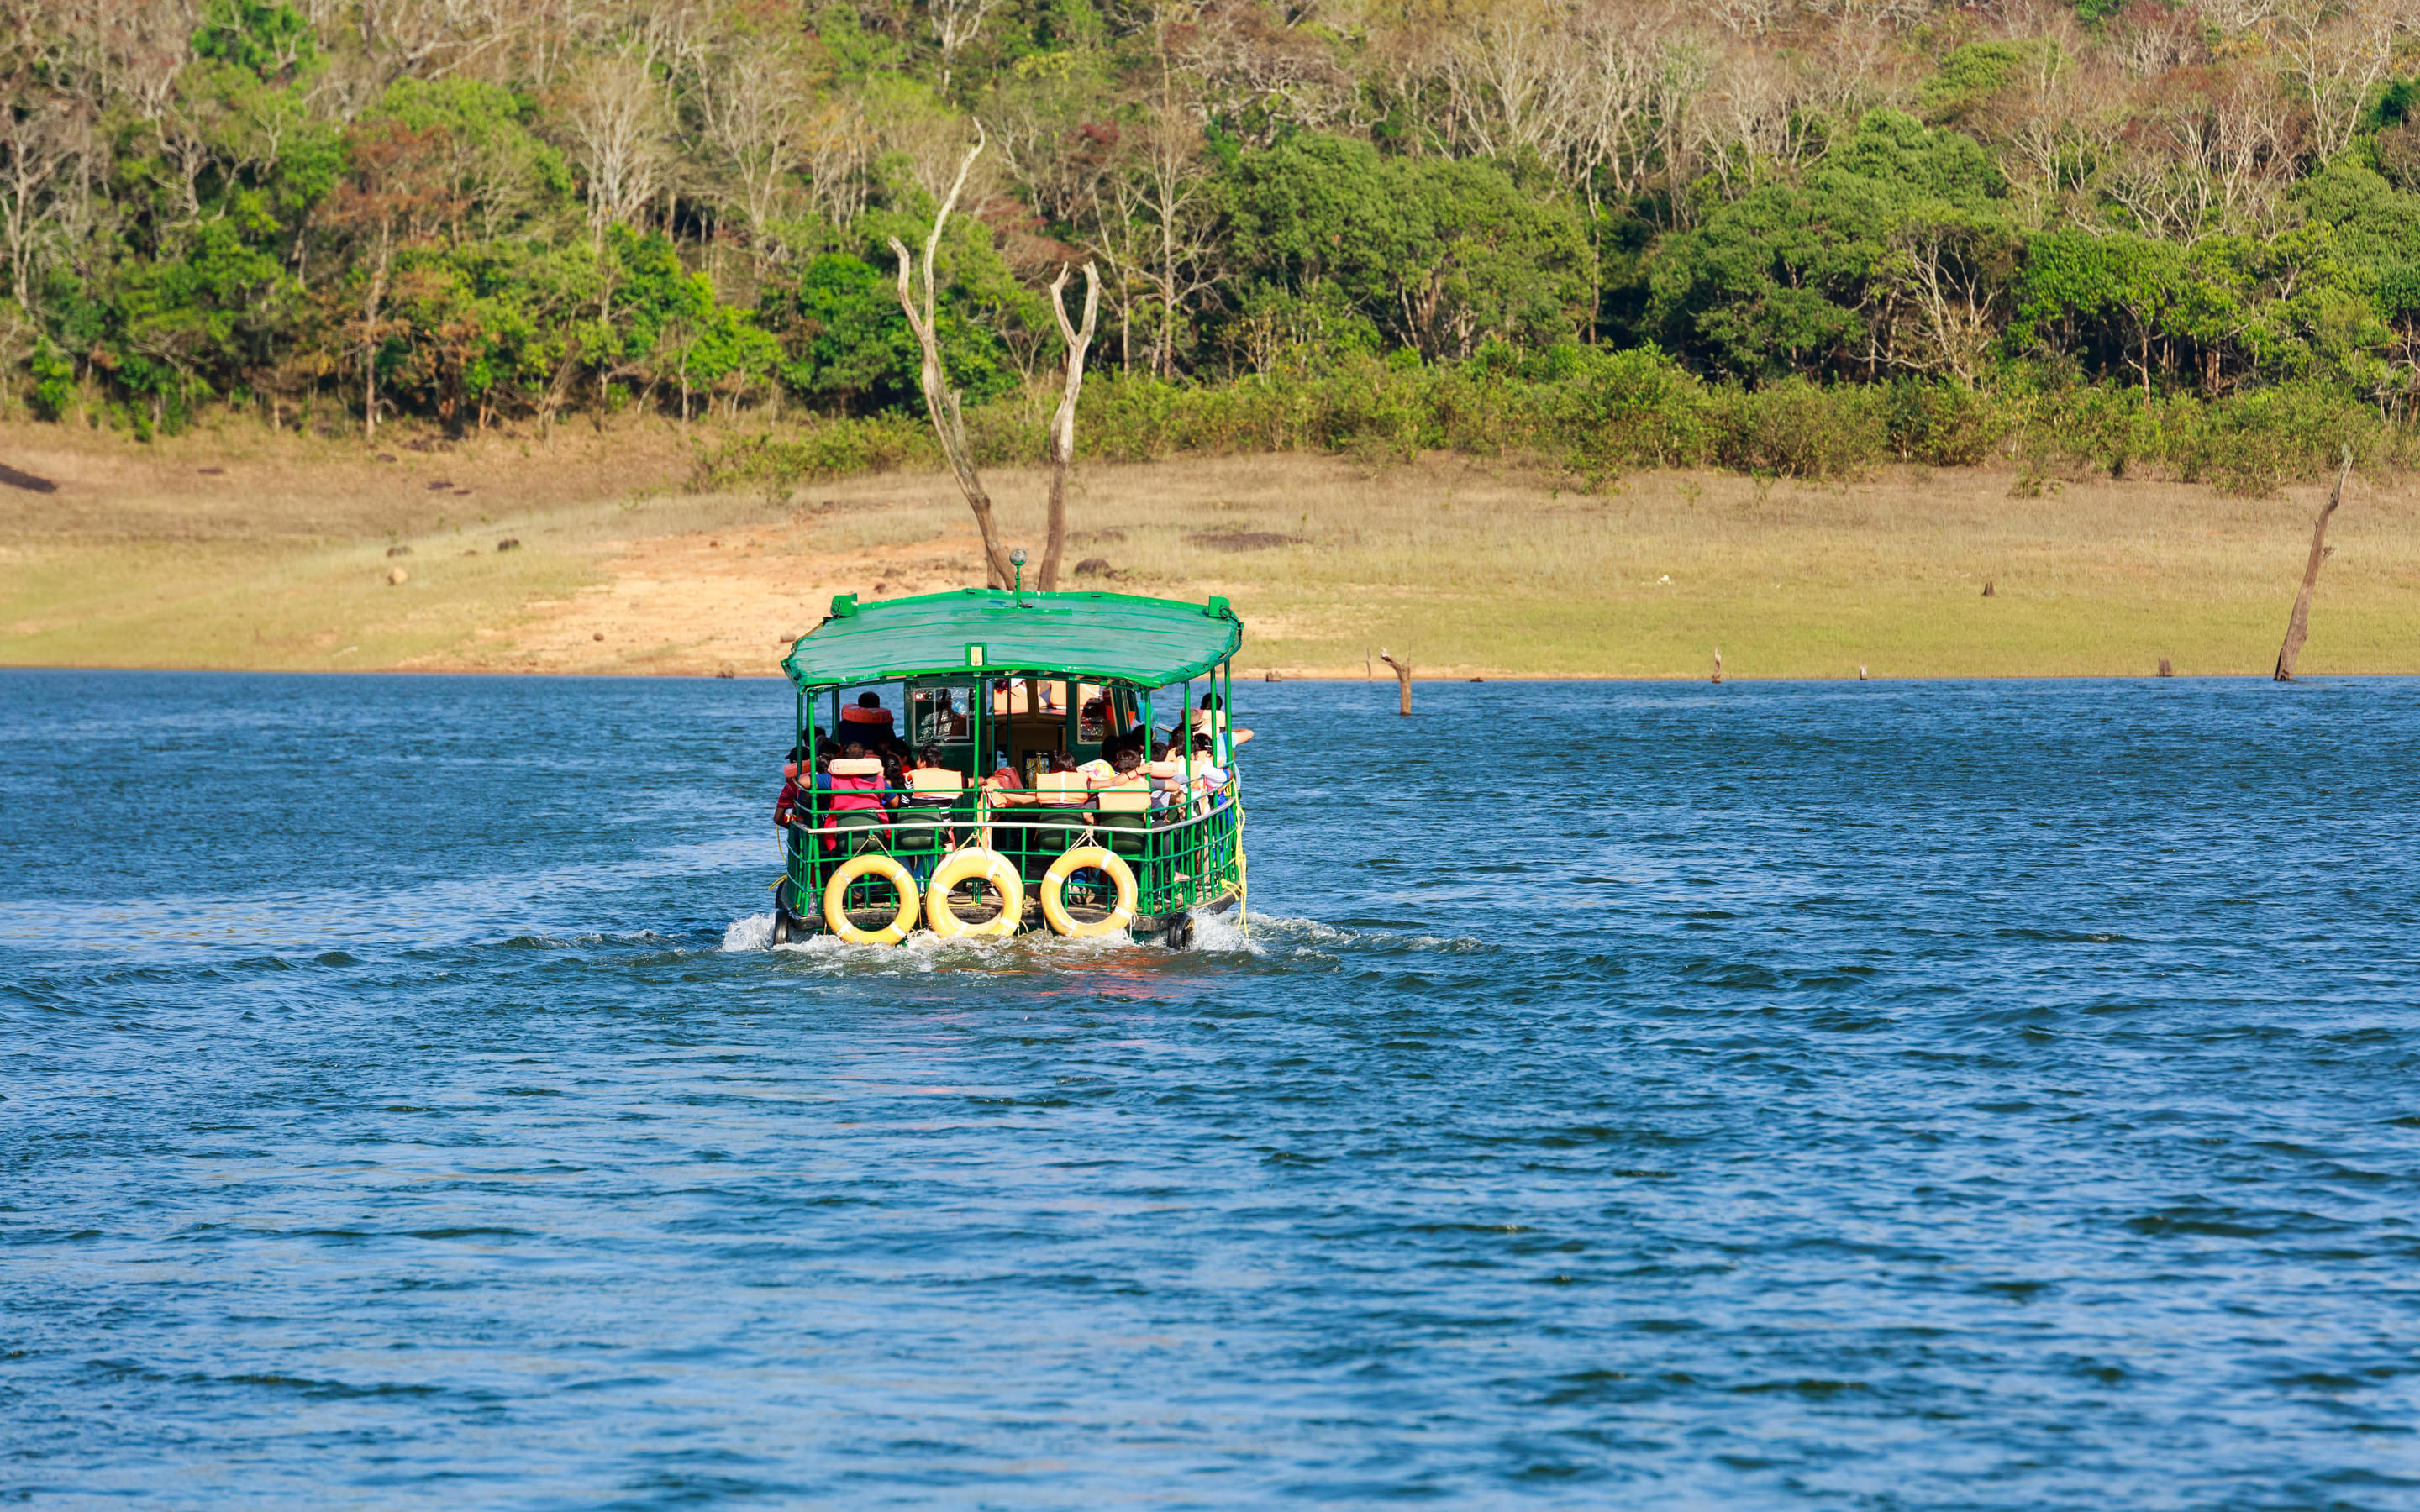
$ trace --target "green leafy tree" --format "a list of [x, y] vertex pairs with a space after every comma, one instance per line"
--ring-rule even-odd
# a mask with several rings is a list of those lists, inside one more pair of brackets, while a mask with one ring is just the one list
[[1485, 162], [1383, 158], [1368, 143], [1309, 134], [1238, 158], [1232, 176], [1230, 244], [1249, 281], [1316, 304], [1330, 287], [1391, 342], [1429, 358], [1467, 356], [1490, 336], [1542, 345], [1571, 335], [1589, 321], [1588, 247], [1578, 218], [1569, 208], [1524, 193], [1506, 172]]
[[2002, 216], [2007, 182], [1976, 142], [1955, 132], [1932, 129], [1899, 112], [1869, 113], [1804, 184], [1769, 184], [1717, 210], [1701, 228], [1667, 238], [1649, 261], [1648, 320], [1668, 347], [1714, 374], [1761, 380], [1797, 374], [1852, 373], [1870, 377], [1900, 367], [1973, 376], [1978, 330], [1993, 336], [2016, 266], [2014, 236]]

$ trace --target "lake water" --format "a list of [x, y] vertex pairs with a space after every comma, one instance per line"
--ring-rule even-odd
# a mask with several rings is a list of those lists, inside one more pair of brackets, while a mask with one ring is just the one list
[[0, 672], [0, 1498], [47, 1505], [569, 1508], [671, 1506], [1224, 1507], [1417, 1501], [1497, 1507], [2420, 1507], [2420, 684], [1425, 685], [1408, 721], [1387, 686], [1246, 685], [1251, 917], [1190, 949], [994, 942], [901, 949], [766, 949], [773, 795], [791, 699], [773, 683]]

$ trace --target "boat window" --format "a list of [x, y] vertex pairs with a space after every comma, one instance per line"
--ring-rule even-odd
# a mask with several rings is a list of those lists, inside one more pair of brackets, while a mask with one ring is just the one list
[[910, 747], [919, 748], [928, 744], [949, 747], [969, 746], [974, 742], [977, 689], [973, 685], [919, 686], [910, 693]]
[[1099, 684], [1078, 684], [1076, 693], [1076, 702], [1078, 712], [1078, 744], [1097, 746], [1117, 730], [1116, 714], [1106, 688]]

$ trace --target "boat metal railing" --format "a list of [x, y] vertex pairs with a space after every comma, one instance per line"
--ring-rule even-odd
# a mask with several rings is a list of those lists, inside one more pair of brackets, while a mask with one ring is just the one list
[[[835, 809], [828, 790], [811, 795], [814, 807], [787, 828], [783, 907], [814, 930], [823, 929], [824, 887], [834, 871], [853, 856], [877, 852], [902, 862], [922, 891], [943, 856], [977, 844], [1008, 857], [1024, 882], [1029, 914], [1038, 918], [1037, 887], [1051, 866], [1072, 848], [1095, 844], [1123, 859], [1135, 875], [1138, 916], [1168, 916], [1207, 903], [1242, 887], [1240, 774], [1231, 774], [1224, 786], [1188, 803], [1133, 814], [1026, 801], [1001, 804], [979, 789], [943, 800], [933, 795], [889, 788], [846, 795], [878, 802], [881, 814], [861, 808]], [[1070, 907], [1106, 907], [1114, 890], [1107, 873], [1087, 867], [1068, 879], [1063, 897]], [[842, 906], [849, 912], [893, 909], [898, 902], [889, 880], [864, 876], [849, 884]], [[970, 897], [980, 906], [985, 888], [973, 882]]]

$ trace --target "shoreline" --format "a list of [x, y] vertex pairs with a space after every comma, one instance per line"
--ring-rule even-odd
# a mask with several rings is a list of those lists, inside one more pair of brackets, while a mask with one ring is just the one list
[[[2253, 501], [2163, 481], [2075, 477], [2021, 497], [2007, 470], [1894, 468], [1857, 481], [1816, 485], [1704, 472], [1639, 472], [1590, 493], [1520, 465], [1442, 455], [1378, 465], [1326, 455], [1275, 454], [1080, 466], [1072, 481], [1065, 588], [1233, 601], [1247, 629], [1238, 679], [1375, 683], [1355, 668], [1384, 646], [1413, 660], [1415, 681], [1709, 682], [1718, 650], [1727, 682], [1942, 681], [2154, 677], [2164, 658], [2179, 676], [2267, 677], [2307, 557], [2316, 485]], [[72, 670], [764, 676], [839, 592], [870, 601], [979, 583], [981, 544], [946, 474], [857, 475], [768, 494], [698, 493], [688, 483], [697, 437], [662, 423], [636, 422], [539, 440], [505, 435], [453, 442], [395, 434], [376, 455], [354, 443], [234, 431], [167, 439], [147, 448], [50, 426], [0, 424], [0, 456], [59, 482], [52, 496], [0, 488], [0, 665]], [[2420, 675], [2420, 479], [2358, 480], [2332, 529], [2302, 668], [2306, 677]], [[1032, 467], [986, 472], [1007, 541], [1038, 548], [1047, 474]]]
[[[1517, 673], [1474, 676], [1413, 677], [1416, 686], [1442, 687], [1496, 684], [1573, 684], [1616, 686], [1792, 687], [1928, 684], [2276, 682], [2271, 673], [2233, 672], [1915, 674], [1860, 677], [1726, 675], [1721, 684], [1679, 675], [1630, 677], [1550, 673]], [[730, 674], [674, 671], [638, 671], [422, 668], [325, 669], [24, 663], [0, 663], [0, 673], [20, 672], [147, 675], [441, 678], [519, 678], [640, 681], [736, 681], [790, 686], [785, 676], [757, 672]], [[2315, 685], [2346, 681], [2420, 680], [2420, 671], [2333, 671], [2299, 673], [2285, 686]], [[1364, 685], [1380, 691], [1392, 690], [1396, 685], [1324, 672], [1279, 677], [1276, 684]], [[1238, 677], [1237, 683], [1271, 687], [1266, 679]]]

